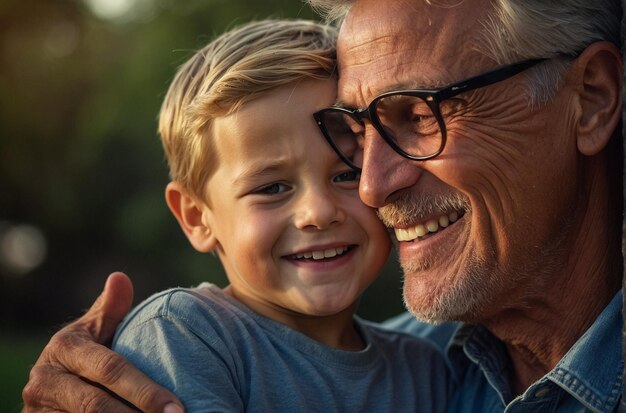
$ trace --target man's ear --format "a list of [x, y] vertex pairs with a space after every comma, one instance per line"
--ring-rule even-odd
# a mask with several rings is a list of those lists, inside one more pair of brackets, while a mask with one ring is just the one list
[[623, 63], [620, 51], [611, 43], [602, 41], [594, 43], [587, 47], [575, 61], [575, 74], [579, 92], [580, 114], [576, 127], [577, 133], [577, 145], [579, 152], [585, 155], [594, 155], [601, 151], [608, 143], [622, 115], [622, 101], [621, 97], [623, 68]]
[[170, 210], [177, 220], [181, 228], [194, 248], [200, 252], [206, 253], [212, 251], [216, 246], [218, 241], [203, 214], [210, 214], [211, 212], [209, 208], [206, 204], [190, 194], [180, 183], [173, 181], [168, 184], [165, 191], [166, 202]]

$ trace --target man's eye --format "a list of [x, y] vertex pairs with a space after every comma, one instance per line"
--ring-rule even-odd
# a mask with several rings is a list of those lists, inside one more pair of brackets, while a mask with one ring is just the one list
[[333, 179], [334, 182], [351, 182], [355, 181], [359, 182], [361, 173], [353, 170], [349, 170], [341, 173], [335, 176]]
[[275, 183], [263, 187], [254, 192], [257, 194], [264, 194], [269, 195], [281, 193], [290, 190], [290, 187], [284, 184], [280, 183]]

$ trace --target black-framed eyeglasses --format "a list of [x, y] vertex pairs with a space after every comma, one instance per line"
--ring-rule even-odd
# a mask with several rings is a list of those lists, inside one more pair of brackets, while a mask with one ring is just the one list
[[465, 92], [478, 89], [507, 79], [547, 59], [533, 59], [512, 64], [436, 89], [423, 89], [397, 90], [384, 93], [373, 99], [366, 109], [351, 109], [333, 106], [314, 113], [314, 118], [326, 139], [342, 160], [355, 170], [360, 170], [363, 162], [362, 152], [365, 129], [364, 119], [368, 120], [388, 145], [405, 158], [418, 161], [434, 158], [443, 151], [446, 141], [446, 114], [455, 110], [454, 102], [442, 105], [444, 101]]

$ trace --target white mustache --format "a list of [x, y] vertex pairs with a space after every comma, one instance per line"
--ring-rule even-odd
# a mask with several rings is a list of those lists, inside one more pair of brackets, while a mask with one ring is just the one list
[[439, 215], [453, 211], [463, 211], [467, 212], [471, 211], [471, 205], [468, 197], [461, 194], [429, 195], [421, 195], [410, 193], [406, 193], [392, 203], [379, 208], [377, 213], [382, 222], [388, 227], [398, 227], [410, 225], [416, 222], [422, 221], [435, 215]]

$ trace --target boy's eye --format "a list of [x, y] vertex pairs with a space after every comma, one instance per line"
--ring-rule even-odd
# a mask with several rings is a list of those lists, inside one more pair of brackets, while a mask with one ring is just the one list
[[280, 183], [275, 183], [263, 187], [254, 192], [260, 194], [265, 194], [270, 195], [288, 191], [290, 187], [284, 184]]
[[360, 179], [360, 172], [358, 172], [354, 170], [349, 170], [336, 175], [333, 179], [334, 182], [350, 182], [357, 181], [357, 183]]

